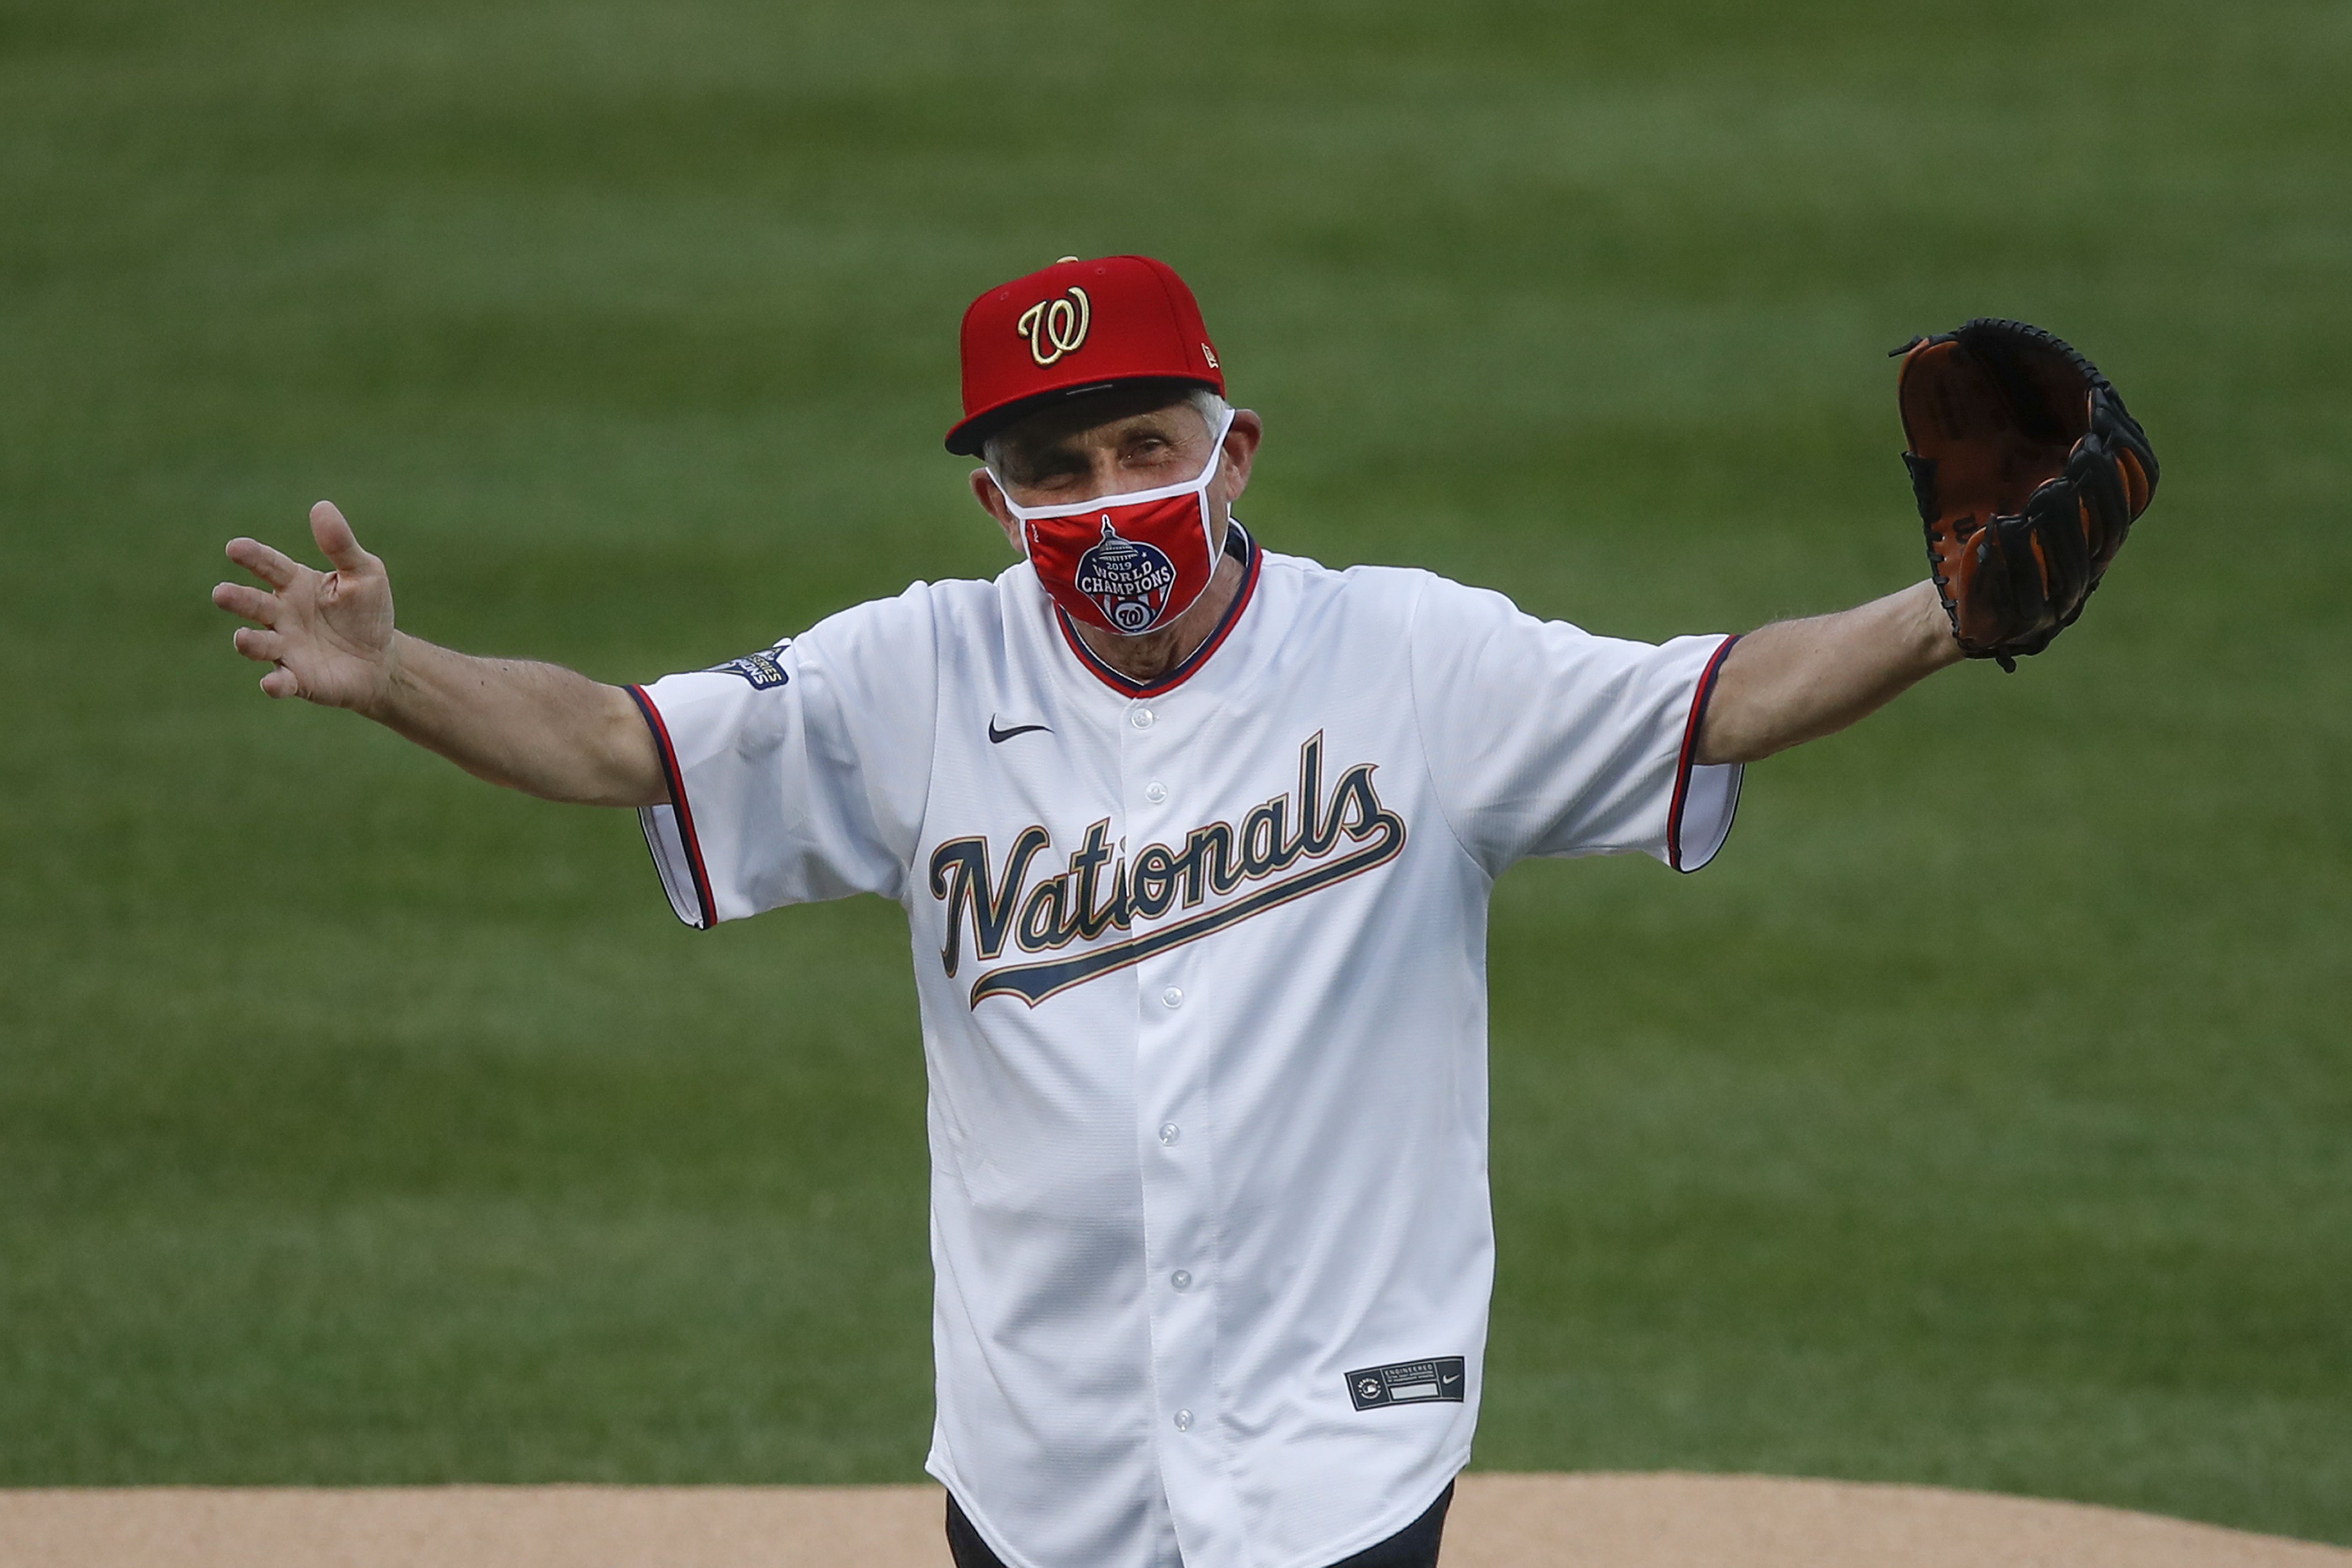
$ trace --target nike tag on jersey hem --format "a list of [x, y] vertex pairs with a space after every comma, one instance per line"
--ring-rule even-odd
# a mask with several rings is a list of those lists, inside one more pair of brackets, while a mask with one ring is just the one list
[[1345, 1374], [1349, 1396], [1357, 1411], [1398, 1405], [1434, 1402], [1465, 1402], [1465, 1357], [1450, 1356], [1361, 1369]]
[[1034, 723], [1000, 729], [992, 716], [987, 731], [990, 741], [994, 744], [1001, 744], [1016, 736], [1035, 731], [1051, 732], [1050, 727], [1041, 723]]

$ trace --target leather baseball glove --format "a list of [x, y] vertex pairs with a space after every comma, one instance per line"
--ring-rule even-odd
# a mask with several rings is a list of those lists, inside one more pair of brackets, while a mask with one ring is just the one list
[[1994, 658], [2013, 673], [2016, 657], [2039, 653], [2074, 621], [2155, 491], [2159, 467], [2145, 434], [2113, 387], [2083, 355], [2046, 330], [2006, 319], [1977, 319], [1948, 333], [1920, 339], [1903, 349], [1898, 399], [1909, 450], [1905, 454], [1925, 528], [1931, 571], [1958, 640], [1969, 657]]

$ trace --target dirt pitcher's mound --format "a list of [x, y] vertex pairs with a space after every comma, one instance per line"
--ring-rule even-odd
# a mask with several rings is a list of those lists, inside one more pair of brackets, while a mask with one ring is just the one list
[[[159, 1489], [0, 1490], [0, 1568], [945, 1568], [941, 1495], [934, 1487], [744, 1488], [457, 1487], [421, 1489]], [[2352, 1568], [2352, 1551], [2101, 1508], [1943, 1490], [1752, 1477], [1476, 1474], [1464, 1477], [1446, 1531], [1445, 1568]]]

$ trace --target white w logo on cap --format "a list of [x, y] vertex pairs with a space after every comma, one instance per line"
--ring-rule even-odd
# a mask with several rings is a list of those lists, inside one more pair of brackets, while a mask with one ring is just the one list
[[1090, 326], [1090, 302], [1083, 288], [1072, 285], [1066, 296], [1030, 306], [1015, 321], [1015, 333], [1026, 338], [1034, 359], [1039, 366], [1049, 366], [1084, 344]]

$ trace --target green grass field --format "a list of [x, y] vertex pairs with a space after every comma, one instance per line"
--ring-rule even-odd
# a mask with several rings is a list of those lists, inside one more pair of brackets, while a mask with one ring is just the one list
[[973, 292], [1063, 254], [1145, 250], [1185, 270], [1269, 439], [1244, 515], [1276, 549], [1433, 567], [1601, 631], [1657, 637], [1843, 606], [1920, 573], [1885, 350], [1979, 312], [2040, 320], [2080, 342], [2124, 387], [2166, 460], [2164, 493], [2080, 628], [2012, 677], [1971, 664], [1852, 733], [1759, 768], [1725, 858], [1687, 881], [1645, 862], [1533, 865], [1501, 884], [1495, 925], [1496, 1197], [1503, 1251], [1479, 1463], [1507, 1469], [1681, 1467], [1927, 1481], [2076, 1498], [2352, 1542], [2352, 9], [2338, 0], [2080, 5], [915, 4], [164, 5], [0, 0], [0, 1484], [914, 1479], [929, 1424], [921, 1071], [900, 917], [875, 901], [790, 912], [698, 937], [672, 922], [631, 820], [497, 793], [355, 719], [262, 699], [205, 596], [234, 532], [298, 544], [308, 503], [331, 495], [391, 567], [405, 627], [473, 650], [551, 656], [610, 679], [710, 664], [912, 578], [994, 573], [1004, 555], [937, 442], [955, 411], [954, 325]]

